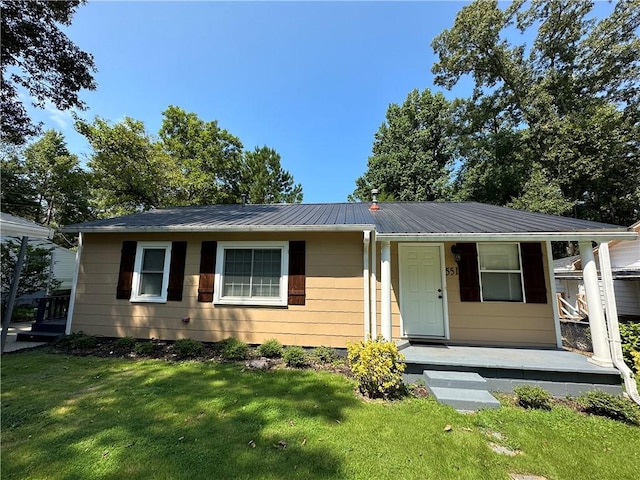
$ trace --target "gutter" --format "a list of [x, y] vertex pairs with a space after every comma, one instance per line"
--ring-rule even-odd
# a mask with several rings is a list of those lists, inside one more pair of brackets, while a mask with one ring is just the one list
[[638, 394], [637, 385], [634, 379], [633, 373], [630, 368], [625, 364], [621, 345], [622, 345], [619, 327], [617, 309], [615, 301], [615, 293], [613, 287], [613, 280], [611, 272], [610, 262], [609, 247], [608, 243], [601, 243], [599, 251], [599, 256], [601, 264], [601, 272], [605, 301], [605, 305], [607, 324], [609, 333], [608, 337], [612, 360], [614, 365], [620, 372], [624, 380], [625, 389], [627, 394], [636, 404], [640, 405], [640, 395]]
[[619, 231], [590, 231], [568, 232], [532, 232], [510, 233], [506, 232], [502, 233], [469, 233], [471, 232], [462, 233], [377, 233], [377, 237], [381, 240], [402, 242], [407, 241], [471, 241], [475, 242], [480, 241], [567, 241], [594, 241], [599, 243], [614, 240], [635, 240], [639, 238], [638, 232], [621, 230]]
[[271, 232], [360, 232], [373, 229], [375, 225], [363, 224], [345, 224], [343, 225], [239, 225], [218, 227], [214, 226], [137, 226], [130, 227], [122, 226], [103, 226], [76, 228], [70, 227], [63, 227], [59, 229], [61, 232], [70, 233], [80, 232], [85, 233], [160, 233], [165, 232], [178, 233], [198, 233], [202, 232], [219, 233]]

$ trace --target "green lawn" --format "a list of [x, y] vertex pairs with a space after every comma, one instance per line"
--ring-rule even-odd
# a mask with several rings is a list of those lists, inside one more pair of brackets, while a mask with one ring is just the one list
[[[138, 479], [290, 479], [509, 479], [509, 473], [536, 474], [552, 479], [636, 479], [640, 471], [640, 429], [602, 418], [584, 416], [562, 407], [546, 411], [526, 411], [511, 407], [464, 416], [429, 399], [410, 399], [391, 403], [363, 401], [354, 394], [354, 384], [342, 376], [325, 372], [282, 370], [264, 372], [244, 371], [241, 365], [191, 362], [173, 363], [157, 360], [139, 361], [70, 356], [37, 349], [2, 356], [2, 412], [1, 477], [8, 479]], [[513, 457], [496, 454], [489, 447], [490, 440], [522, 452]], [[492, 432], [501, 433], [502, 440], [491, 437]]]

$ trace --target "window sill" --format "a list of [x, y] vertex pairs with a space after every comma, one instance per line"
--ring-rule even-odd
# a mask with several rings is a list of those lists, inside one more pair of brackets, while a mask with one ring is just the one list
[[151, 298], [139, 297], [132, 297], [130, 300], [131, 303], [167, 303], [167, 302], [166, 298], [156, 297], [157, 298], [149, 297]]
[[223, 298], [219, 299], [214, 299], [214, 305], [244, 306], [259, 306], [282, 307], [287, 307], [287, 299], [279, 299], [281, 298], [273, 299], [261, 299], [231, 298]]

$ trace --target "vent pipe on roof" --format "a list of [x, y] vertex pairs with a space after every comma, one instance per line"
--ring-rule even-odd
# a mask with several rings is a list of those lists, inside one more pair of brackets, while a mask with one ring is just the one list
[[242, 204], [243, 208], [246, 204], [247, 194], [243, 194], [245, 193], [241, 194]]
[[371, 190], [372, 198], [372, 203], [369, 209], [371, 211], [376, 211], [380, 210], [377, 199], [377, 196], [379, 192], [378, 189], [373, 189]]

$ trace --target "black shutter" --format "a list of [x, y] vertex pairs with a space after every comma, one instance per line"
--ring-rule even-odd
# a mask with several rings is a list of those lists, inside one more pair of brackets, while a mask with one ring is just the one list
[[201, 249], [200, 269], [198, 293], [198, 302], [213, 302], [214, 290], [215, 266], [216, 263], [217, 241], [203, 241]]
[[546, 283], [541, 243], [520, 243], [526, 303], [534, 303], [547, 304], [547, 299]]
[[122, 245], [121, 258], [117, 288], [116, 299], [130, 299], [132, 292], [132, 284], [135, 262], [135, 258], [137, 245], [137, 241], [124, 241]]
[[305, 241], [291, 241], [289, 244], [289, 261], [288, 284], [288, 305], [305, 305], [306, 297], [306, 278], [305, 274], [306, 246]]
[[480, 290], [479, 275], [477, 255], [477, 248], [475, 243], [458, 243], [457, 246], [461, 259], [459, 263], [459, 275], [460, 297], [462, 302], [480, 302]]
[[169, 279], [168, 283], [167, 296], [167, 301], [182, 301], [186, 256], [187, 242], [182, 241], [180, 242], [172, 242], [171, 259], [169, 274]]

